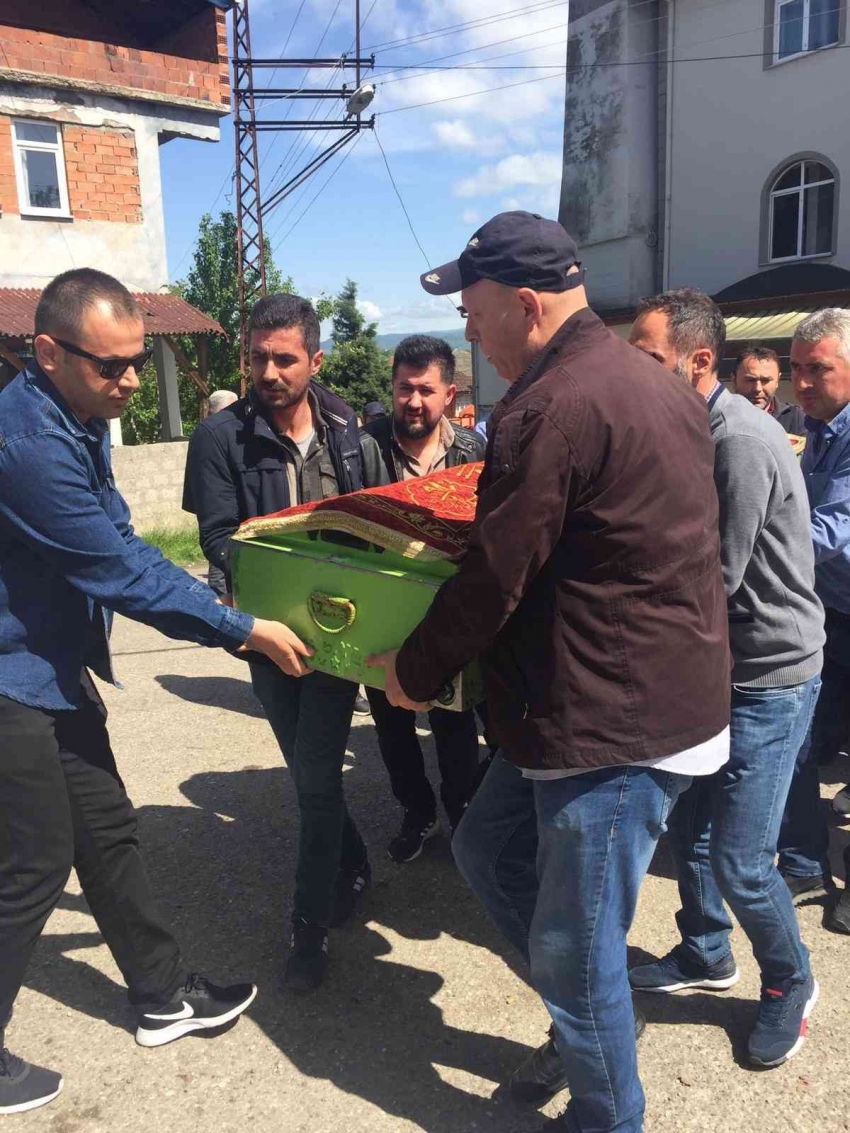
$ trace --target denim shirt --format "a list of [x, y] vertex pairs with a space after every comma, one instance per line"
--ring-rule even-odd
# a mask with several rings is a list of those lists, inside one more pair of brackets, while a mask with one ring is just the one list
[[850, 616], [850, 404], [828, 424], [806, 417], [808, 440], [802, 458], [801, 466], [806, 482], [811, 508], [812, 532], [816, 566], [816, 588], [819, 596], [826, 607]]
[[245, 642], [254, 624], [251, 617], [217, 603], [214, 593], [134, 534], [127, 505], [113, 483], [107, 422], [93, 419], [83, 426], [35, 361], [0, 393], [0, 695], [46, 710], [72, 710], [78, 703], [82, 668], [89, 667], [102, 679], [115, 683], [108, 643], [112, 610], [145, 623], [174, 638], [235, 649]]

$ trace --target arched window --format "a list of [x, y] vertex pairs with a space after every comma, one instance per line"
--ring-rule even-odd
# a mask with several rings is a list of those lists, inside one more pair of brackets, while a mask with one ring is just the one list
[[770, 190], [769, 259], [775, 261], [797, 259], [831, 253], [833, 249], [836, 190], [836, 176], [830, 167], [817, 160], [802, 160], [788, 166], [775, 178]]

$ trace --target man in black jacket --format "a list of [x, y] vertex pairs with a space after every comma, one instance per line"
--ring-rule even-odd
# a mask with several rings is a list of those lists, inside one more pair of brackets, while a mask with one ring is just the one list
[[[370, 436], [360, 437], [354, 410], [315, 380], [323, 361], [318, 318], [308, 300], [283, 294], [263, 298], [255, 305], [250, 318], [250, 363], [252, 387], [247, 397], [201, 423], [190, 441], [183, 508], [197, 514], [202, 548], [208, 560], [229, 574], [229, 540], [242, 521], [299, 504], [387, 482], [377, 445]], [[366, 849], [348, 813], [343, 795], [342, 768], [357, 685], [316, 671], [296, 681], [258, 659], [250, 664], [253, 688], [266, 713], [294, 779], [300, 811], [300, 836], [293, 913], [292, 949], [283, 979], [286, 986], [300, 990], [317, 987], [327, 970], [328, 926], [342, 923], [353, 911], [356, 900], [371, 878]]]
[[733, 391], [747, 398], [755, 407], [769, 412], [787, 433], [805, 437], [804, 412], [798, 405], [782, 402], [777, 396], [781, 373], [779, 357], [773, 349], [751, 342], [743, 348], [738, 355], [732, 381]]
[[[363, 432], [377, 440], [391, 483], [458, 465], [483, 460], [486, 444], [483, 438], [468, 430], [452, 426], [443, 414], [455, 398], [455, 359], [450, 345], [440, 338], [417, 335], [404, 339], [394, 351], [392, 416], [379, 417], [366, 426]], [[379, 745], [394, 795], [405, 810], [400, 831], [387, 848], [392, 859], [403, 864], [419, 856], [425, 841], [439, 832], [435, 795], [426, 776], [422, 751], [416, 734], [415, 713], [390, 705], [384, 693], [371, 689], [366, 691], [378, 735]], [[459, 713], [433, 707], [428, 714], [435, 742], [441, 777], [440, 795], [453, 831], [471, 797], [477, 776], [479, 744], [474, 711]]]

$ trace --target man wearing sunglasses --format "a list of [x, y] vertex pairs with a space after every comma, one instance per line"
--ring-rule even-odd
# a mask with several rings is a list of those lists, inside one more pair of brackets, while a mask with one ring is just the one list
[[219, 1026], [241, 1015], [257, 993], [250, 982], [222, 988], [185, 969], [178, 946], [157, 911], [140, 856], [135, 815], [116, 768], [105, 722], [106, 712], [88, 672], [114, 683], [108, 639], [113, 611], [154, 626], [167, 636], [235, 651], [247, 648], [266, 654], [290, 676], [304, 675], [309, 651], [285, 625], [254, 619], [217, 602], [213, 592], [136, 536], [111, 472], [107, 421], [120, 416], [139, 384], [138, 372], [148, 360], [141, 312], [131, 294], [114, 278], [89, 268], [61, 274], [44, 290], [36, 314], [33, 362], [0, 393], [0, 1114], [27, 1111], [51, 1101], [63, 1088], [60, 1074], [25, 1062], [5, 1049], [5, 1033], [33, 948], [74, 866], [90, 908], [124, 978], [137, 1018], [136, 1042], [145, 1047], [159, 1046], [193, 1031]]

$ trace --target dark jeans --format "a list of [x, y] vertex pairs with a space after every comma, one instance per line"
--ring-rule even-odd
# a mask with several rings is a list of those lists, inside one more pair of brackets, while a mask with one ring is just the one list
[[571, 1096], [564, 1123], [570, 1133], [641, 1133], [645, 1100], [638, 1075], [633, 1008], [626, 967], [626, 937], [633, 920], [638, 892], [671, 808], [691, 779], [647, 768], [612, 768], [549, 781], [532, 781], [500, 755], [495, 757], [453, 839], [453, 851], [460, 870], [504, 935], [530, 964], [532, 982], [552, 1017], [559, 1051], [569, 1079]]
[[[434, 820], [436, 816], [436, 798], [426, 775], [422, 750], [416, 732], [416, 713], [390, 705], [385, 693], [367, 687], [367, 696], [376, 729], [379, 747], [388, 774], [394, 796], [405, 809], [424, 819]], [[474, 711], [455, 712], [434, 708], [427, 713], [435, 743], [441, 779], [440, 796], [453, 828], [457, 825], [471, 797], [476, 784], [479, 754], [478, 732]]]
[[670, 841], [677, 867], [681, 908], [676, 917], [685, 954], [692, 963], [704, 967], [728, 957], [732, 924], [724, 906], [726, 900], [749, 939], [764, 981], [803, 980], [810, 975], [808, 951], [803, 943], [790, 893], [775, 864], [777, 838], [797, 756], [809, 728], [820, 685], [819, 676], [797, 686], [763, 689], [735, 686], [732, 690], [730, 760], [713, 775], [697, 778], [679, 801], [669, 821]]
[[29, 707], [0, 696], [0, 1031], [8, 1022], [38, 937], [61, 896], [73, 865], [94, 918], [127, 984], [130, 1001], [138, 1006], [168, 1002], [185, 980], [178, 947], [157, 912], [139, 850], [136, 816], [116, 768], [105, 723], [106, 710], [86, 675], [81, 707], [76, 711], [55, 712]]
[[366, 848], [346, 808], [343, 792], [343, 763], [358, 685], [317, 671], [302, 678], [289, 677], [275, 666], [252, 662], [250, 666], [254, 692], [262, 705], [292, 775], [299, 807], [300, 829], [293, 915], [327, 927], [332, 916], [336, 879], [340, 869], [357, 869], [366, 861]]
[[826, 803], [821, 800], [819, 767], [829, 763], [846, 747], [850, 738], [850, 618], [827, 608], [826, 615], [826, 639], [821, 691], [815, 711], [809, 738], [800, 751], [787, 803], [779, 840], [779, 868], [783, 874], [796, 877], [828, 877], [832, 874], [828, 858], [829, 838]]

